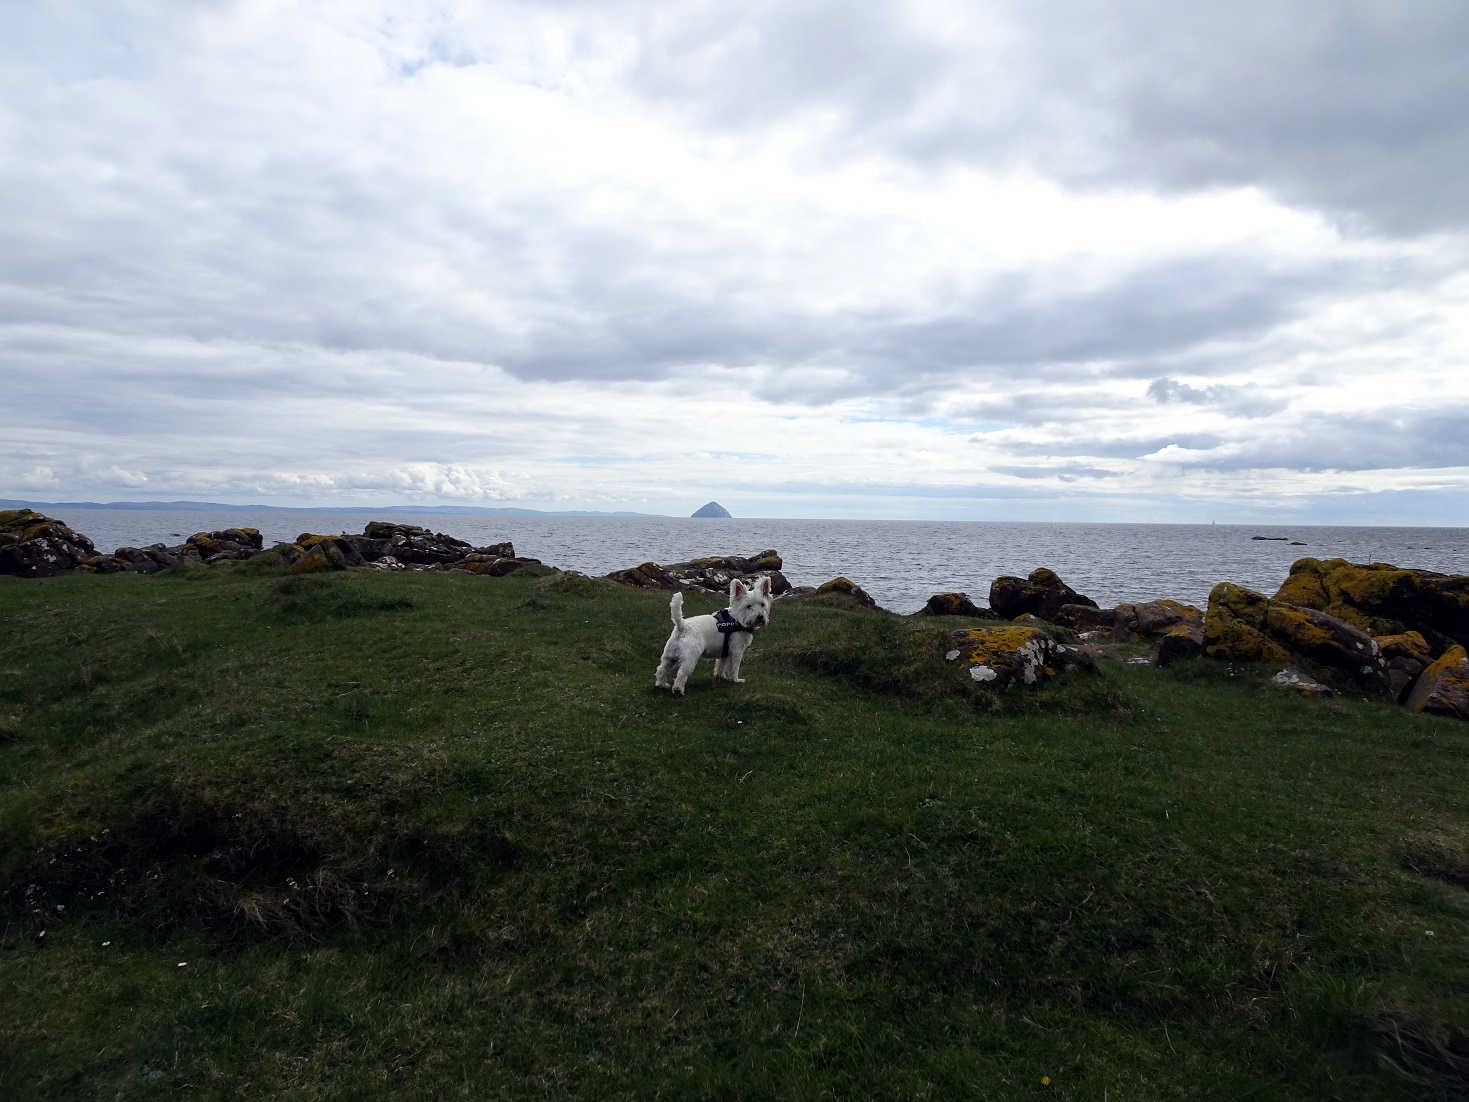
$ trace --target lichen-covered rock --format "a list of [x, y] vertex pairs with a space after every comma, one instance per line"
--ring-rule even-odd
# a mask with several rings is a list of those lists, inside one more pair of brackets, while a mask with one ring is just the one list
[[1165, 667], [1177, 661], [1192, 659], [1204, 654], [1205, 638], [1205, 627], [1202, 612], [1197, 620], [1180, 620], [1159, 637], [1155, 659], [1156, 666]]
[[844, 595], [852, 598], [865, 607], [875, 607], [877, 602], [864, 590], [860, 586], [843, 576], [839, 576], [821, 584], [816, 589], [817, 595], [835, 593]]
[[1121, 643], [1135, 643], [1166, 635], [1181, 625], [1196, 625], [1202, 630], [1204, 619], [1203, 611], [1194, 606], [1170, 599], [1118, 604], [1115, 608], [1112, 628], [1114, 640]]
[[945, 656], [946, 660], [958, 662], [975, 682], [999, 688], [1040, 683], [1070, 668], [1092, 669], [1096, 665], [1093, 656], [1085, 648], [1060, 645], [1038, 628], [1016, 625], [998, 627], [961, 629], [951, 633], [951, 645]]
[[309, 547], [301, 549], [302, 553], [292, 559], [288, 559], [287, 572], [291, 574], [302, 574], [330, 570], [345, 570], [348, 564], [342, 551], [334, 540], [320, 540]]
[[1424, 712], [1469, 720], [1469, 654], [1463, 646], [1454, 645], [1423, 672], [1408, 697], [1406, 705], [1412, 712]]
[[151, 574], [173, 565], [177, 562], [176, 557], [168, 552], [163, 544], [154, 544], [143, 548], [127, 547], [118, 547], [113, 554], [118, 558], [131, 564], [132, 569], [140, 573]]
[[104, 574], [111, 573], [134, 572], [134, 568], [131, 563], [115, 555], [96, 555], [79, 563], [77, 568], [85, 572]]
[[499, 577], [511, 573], [529, 565], [541, 565], [538, 559], [509, 557], [475, 552], [469, 555], [462, 561], [452, 565], [450, 569], [486, 576]]
[[924, 616], [962, 616], [980, 618], [986, 618], [990, 616], [989, 610], [975, 606], [965, 593], [948, 592], [935, 594], [930, 597], [923, 608], [913, 614]]
[[680, 582], [657, 564], [650, 561], [637, 566], [617, 571], [607, 575], [608, 579], [623, 584], [646, 588], [673, 590], [680, 588]]
[[73, 530], [63, 522], [28, 509], [0, 510], [0, 573], [30, 578], [49, 577], [73, 568], [98, 554], [90, 538]]
[[361, 566], [365, 564], [366, 560], [359, 549], [359, 545], [354, 538], [310, 533], [301, 533], [297, 537], [294, 547], [299, 548], [304, 553], [324, 543], [331, 545], [335, 552], [327, 552], [331, 561], [336, 562], [338, 554], [344, 567]]
[[1350, 686], [1367, 692], [1388, 692], [1385, 663], [1376, 642], [1365, 633], [1318, 610], [1298, 607], [1274, 600], [1234, 583], [1222, 582], [1211, 591], [1205, 617], [1204, 650], [1211, 657], [1254, 662], [1269, 662], [1292, 666], [1327, 684]]
[[1096, 608], [1096, 602], [1086, 596], [1079, 594], [1066, 584], [1050, 569], [1042, 567], [1034, 570], [1024, 579], [1012, 576], [999, 576], [991, 584], [989, 598], [990, 606], [996, 615], [1006, 619], [1013, 619], [1026, 613], [1031, 613], [1049, 622], [1057, 622], [1056, 617], [1063, 605], [1078, 605]]
[[1390, 691], [1396, 701], [1403, 701], [1420, 675], [1434, 660], [1425, 638], [1416, 631], [1375, 638], [1386, 665]]
[[1110, 630], [1114, 628], [1115, 620], [1115, 611], [1111, 609], [1100, 609], [1095, 604], [1067, 603], [1060, 606], [1054, 614], [1053, 623], [1080, 632]]
[[1381, 563], [1355, 564], [1339, 558], [1324, 560], [1306, 557], [1293, 563], [1289, 575], [1274, 598], [1297, 606], [1319, 609], [1374, 636], [1395, 635], [1410, 631], [1419, 631], [1435, 654], [1454, 644], [1469, 646], [1469, 576], [1444, 574]]
[[197, 532], [190, 536], [186, 542], [195, 548], [202, 562], [240, 560], [245, 559], [264, 548], [261, 533], [253, 528], [232, 528], [213, 532]]

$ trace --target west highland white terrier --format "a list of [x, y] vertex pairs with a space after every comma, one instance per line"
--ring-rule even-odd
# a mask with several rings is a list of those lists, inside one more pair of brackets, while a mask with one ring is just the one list
[[[655, 687], [671, 688], [673, 695], [684, 695], [687, 680], [701, 657], [714, 658], [714, 677], [736, 683], [744, 683], [739, 675], [742, 658], [753, 640], [754, 631], [768, 624], [772, 602], [769, 576], [763, 576], [751, 586], [736, 578], [731, 582], [729, 607], [714, 614], [693, 616], [686, 619], [682, 616], [683, 592], [676, 592], [669, 601], [673, 630], [664, 648], [655, 676]], [[677, 671], [670, 685], [669, 676], [676, 667]]]

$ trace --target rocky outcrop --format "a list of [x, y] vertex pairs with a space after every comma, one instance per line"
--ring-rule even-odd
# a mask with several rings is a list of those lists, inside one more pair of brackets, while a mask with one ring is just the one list
[[1239, 661], [1280, 663], [1291, 666], [1327, 684], [1386, 694], [1388, 690], [1386, 664], [1375, 640], [1353, 626], [1317, 610], [1290, 605], [1226, 581], [1211, 590], [1204, 624], [1204, 650], [1208, 656]]
[[195, 533], [188, 538], [187, 545], [195, 547], [199, 560], [206, 563], [241, 560], [248, 558], [264, 548], [261, 533], [253, 528], [232, 528], [219, 531]]
[[1116, 643], [1137, 643], [1157, 639], [1156, 665], [1165, 666], [1177, 661], [1199, 656], [1204, 650], [1204, 612], [1194, 606], [1170, 599], [1118, 604], [1113, 611], [1112, 636]]
[[840, 594], [851, 598], [864, 607], [876, 607], [876, 602], [866, 591], [846, 577], [839, 576], [821, 584], [815, 589], [816, 594]]
[[1433, 659], [1429, 646], [1419, 632], [1407, 632], [1395, 635], [1383, 636], [1375, 638], [1386, 665], [1390, 694], [1399, 702], [1404, 701], [1420, 674], [1432, 663]]
[[1093, 604], [1069, 603], [1059, 606], [1051, 622], [1078, 632], [1112, 631], [1115, 623], [1115, 611], [1111, 609], [1101, 609]]
[[369, 522], [364, 529], [364, 539], [377, 542], [370, 550], [358, 544], [358, 551], [365, 560], [391, 557], [401, 563], [428, 566], [458, 563], [472, 553], [487, 554], [507, 558], [514, 558], [513, 546], [509, 542], [477, 548], [464, 541], [443, 533], [435, 533], [419, 526], [382, 522]]
[[627, 568], [605, 575], [608, 579], [622, 584], [645, 588], [672, 590], [680, 588], [678, 580], [656, 563], [649, 561], [634, 567]]
[[115, 550], [114, 557], [127, 563], [138, 573], [154, 573], [173, 565], [178, 561], [176, 556], [170, 553], [163, 544], [159, 543], [142, 548], [120, 547]]
[[1012, 576], [999, 576], [991, 584], [989, 598], [990, 606], [996, 616], [1011, 620], [1029, 612], [1054, 624], [1063, 606], [1074, 605], [1098, 608], [1095, 601], [1076, 592], [1048, 568], [1041, 567], [1034, 570], [1024, 579]]
[[1168, 634], [1180, 625], [1195, 624], [1202, 628], [1204, 617], [1203, 611], [1194, 606], [1170, 599], [1118, 604], [1114, 609], [1113, 638], [1118, 643], [1134, 643], [1146, 641]]
[[914, 613], [915, 616], [961, 616], [979, 618], [991, 618], [990, 610], [974, 605], [967, 595], [961, 592], [936, 593], [930, 597], [923, 608]]
[[0, 573], [29, 578], [49, 577], [74, 568], [97, 554], [91, 539], [74, 531], [64, 523], [28, 509], [0, 510]]
[[1092, 655], [1083, 648], [1059, 644], [1036, 627], [1010, 625], [991, 628], [956, 629], [951, 636], [951, 646], [944, 657], [949, 661], [958, 662], [975, 682], [998, 688], [1035, 684], [1052, 678], [1065, 670], [1074, 668], [1091, 669], [1095, 664]]
[[1469, 654], [1463, 646], [1454, 645], [1422, 673], [1406, 700], [1406, 706], [1412, 711], [1450, 716], [1469, 721]]
[[[286, 569], [288, 574], [302, 574], [345, 569], [353, 564], [344, 550], [344, 542], [328, 538], [318, 538], [305, 547], [299, 544], [283, 545], [277, 548], [288, 563]], [[358, 566], [363, 561], [353, 548], [352, 555], [356, 556]]]
[[278, 543], [274, 548], [286, 562], [288, 573], [306, 573], [355, 567], [368, 567], [380, 570], [455, 570], [492, 576], [502, 576], [526, 565], [540, 565], [539, 560], [516, 557], [510, 541], [476, 548], [464, 541], [416, 526], [377, 522], [367, 524], [363, 535], [300, 533], [293, 543]]
[[1197, 620], [1184, 620], [1175, 624], [1159, 637], [1155, 658], [1155, 664], [1163, 668], [1177, 661], [1196, 658], [1204, 653], [1205, 641], [1205, 626], [1203, 616], [1201, 612]]
[[498, 555], [491, 552], [473, 552], [459, 562], [452, 565], [450, 569], [484, 576], [499, 577], [512, 573], [526, 566], [543, 566], [539, 559]]
[[777, 551], [768, 549], [753, 556], [716, 556], [663, 565], [648, 562], [606, 575], [610, 580], [645, 588], [672, 589], [691, 587], [714, 593], [727, 592], [732, 579], [762, 576], [770, 577], [772, 596], [780, 596], [790, 591], [791, 585], [781, 571], [783, 562]]
[[1379, 563], [1355, 564], [1339, 558], [1324, 560], [1304, 557], [1294, 563], [1274, 599], [1288, 604], [1321, 610], [1375, 637], [1415, 631], [1422, 635], [1436, 655], [1451, 645], [1469, 646], [1469, 575], [1449, 575]]

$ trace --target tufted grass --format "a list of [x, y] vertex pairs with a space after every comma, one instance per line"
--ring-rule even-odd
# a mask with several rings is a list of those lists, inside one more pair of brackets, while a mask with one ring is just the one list
[[[1112, 662], [1033, 691], [997, 697], [937, 658], [945, 631], [972, 621], [901, 619], [832, 596], [781, 603], [744, 664], [745, 686], [713, 685], [705, 662], [681, 701], [650, 688], [667, 623], [666, 596], [568, 576], [355, 573], [285, 580], [272, 572], [230, 568], [0, 584], [0, 1095], [9, 1098], [760, 1098], [1457, 1098], [1469, 1088], [1469, 811], [1463, 796], [1469, 729], [1370, 700], [1295, 698], [1267, 684], [1269, 672], [1209, 662], [1155, 669]], [[690, 595], [688, 614], [713, 610], [714, 600]]]

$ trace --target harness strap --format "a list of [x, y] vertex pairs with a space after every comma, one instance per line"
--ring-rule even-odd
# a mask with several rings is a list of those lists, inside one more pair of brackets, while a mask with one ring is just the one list
[[753, 629], [744, 626], [726, 609], [720, 609], [714, 613], [717, 630], [723, 635], [721, 659], [729, 656], [731, 636], [737, 632], [748, 632], [753, 634]]

